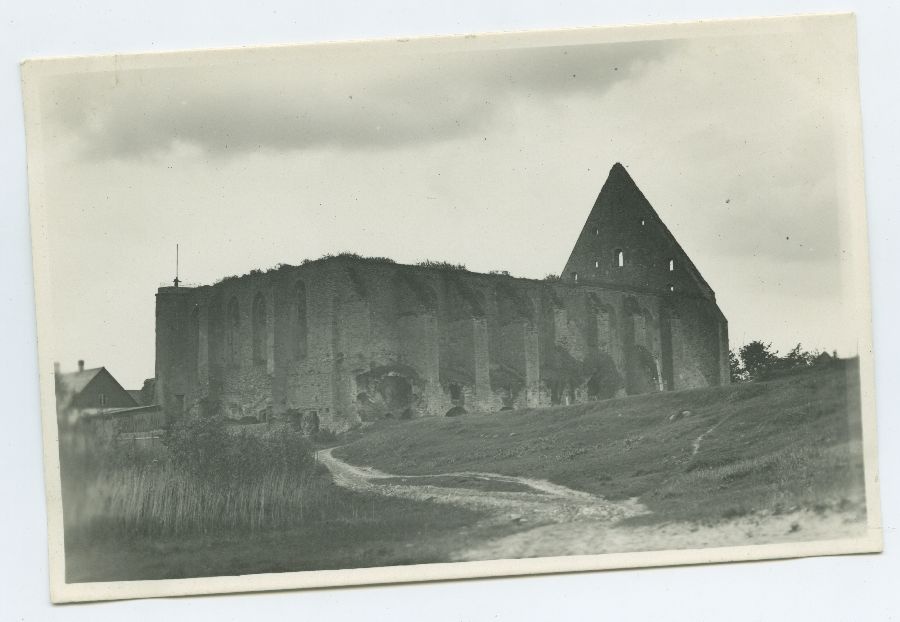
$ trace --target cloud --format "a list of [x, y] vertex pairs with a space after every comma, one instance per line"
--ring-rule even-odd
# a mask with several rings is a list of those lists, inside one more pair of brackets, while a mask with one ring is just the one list
[[297, 54], [293, 62], [275, 61], [269, 64], [217, 64], [191, 67], [110, 72], [64, 77], [54, 84], [49, 95], [55, 106], [55, 122], [74, 141], [78, 154], [98, 158], [125, 158], [164, 154], [174, 147], [188, 144], [216, 157], [258, 150], [299, 150], [322, 147], [350, 149], [387, 148], [413, 143], [434, 142], [490, 131], [491, 124], [511, 107], [514, 98], [529, 98], [548, 103], [573, 93], [600, 95], [616, 84], [634, 77], [667, 54], [676, 42], [629, 43], [418, 55], [409, 54], [360, 56], [364, 50], [327, 59], [327, 52]]

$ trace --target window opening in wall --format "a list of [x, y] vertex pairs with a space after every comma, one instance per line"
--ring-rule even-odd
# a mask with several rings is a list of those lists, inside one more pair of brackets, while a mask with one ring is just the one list
[[100, 393], [99, 395], [99, 399], [101, 408], [105, 407], [107, 403], [106, 397], [105, 393]]
[[670, 258], [668, 266], [668, 270], [671, 272], [673, 272], [675, 267], [675, 260]]
[[615, 263], [617, 267], [624, 267], [624, 254], [622, 250], [615, 250]]
[[674, 292], [675, 290], [675, 286], [671, 284], [670, 283], [667, 287], [670, 292]]
[[599, 268], [599, 260], [595, 260], [594, 264], [595, 268]]
[[646, 222], [646, 220], [645, 219], [641, 219], [640, 222], [641, 226], [645, 226]]
[[576, 272], [572, 272], [574, 281], [578, 282], [578, 273]]
[[599, 227], [594, 227], [593, 232], [593, 233], [595, 236], [599, 236], [600, 232], [600, 231]]

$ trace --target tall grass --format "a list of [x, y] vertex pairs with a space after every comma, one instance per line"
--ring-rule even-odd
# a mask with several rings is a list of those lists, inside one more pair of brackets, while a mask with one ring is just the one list
[[144, 466], [121, 467], [93, 478], [79, 494], [69, 495], [66, 508], [67, 522], [71, 527], [87, 529], [91, 531], [112, 529], [119, 532], [175, 535], [226, 530], [254, 531], [291, 526], [304, 521], [325, 488], [321, 477], [314, 474], [273, 471], [251, 481], [217, 482], [199, 479], [179, 471], [168, 461]]
[[131, 442], [119, 442], [114, 436], [101, 434], [96, 429], [84, 428], [61, 434], [60, 454], [63, 490], [64, 517], [67, 534], [72, 537], [90, 537], [105, 533], [163, 535], [200, 534], [225, 530], [249, 532], [288, 527], [304, 522], [327, 501], [329, 482], [317, 471], [310, 444], [289, 428], [274, 425], [262, 434], [230, 433], [220, 419], [208, 418], [171, 429], [165, 443], [144, 445]]

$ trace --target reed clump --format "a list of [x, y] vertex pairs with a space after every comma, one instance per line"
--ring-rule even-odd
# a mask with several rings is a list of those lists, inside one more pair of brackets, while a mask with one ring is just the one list
[[330, 485], [317, 468], [312, 445], [297, 431], [286, 425], [267, 425], [263, 431], [230, 431], [225, 420], [217, 414], [190, 417], [171, 426], [161, 442], [144, 446], [120, 441], [113, 436], [93, 435], [87, 429], [61, 436], [60, 453], [66, 533], [90, 535], [98, 532], [171, 535], [213, 533], [228, 530], [251, 532], [290, 527], [319, 516], [322, 507], [329, 503]]

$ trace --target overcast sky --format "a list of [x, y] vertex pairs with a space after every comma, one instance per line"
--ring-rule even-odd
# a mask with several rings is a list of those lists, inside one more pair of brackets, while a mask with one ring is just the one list
[[848, 20], [819, 18], [739, 36], [711, 36], [610, 43], [585, 43], [586, 35], [522, 48], [520, 39], [475, 38], [444, 45], [421, 42], [316, 46], [171, 57], [153, 62], [96, 62], [92, 72], [66, 73], [67, 64], [40, 83], [43, 167], [55, 351], [65, 370], [83, 357], [89, 366], [105, 365], [129, 389], [154, 373], [154, 290], [174, 276], [175, 243], [181, 244], [181, 278], [188, 283], [210, 283], [225, 276], [346, 250], [411, 263], [427, 258], [463, 263], [475, 271], [508, 270], [514, 275], [538, 278], [561, 270], [612, 164], [621, 161], [715, 291], [729, 323], [732, 348], [759, 338], [784, 351], [796, 343], [855, 355], [857, 338], [842, 279], [851, 258], [865, 252], [847, 242], [847, 152], [854, 152], [858, 120], [855, 56]]

